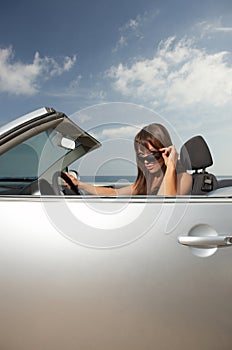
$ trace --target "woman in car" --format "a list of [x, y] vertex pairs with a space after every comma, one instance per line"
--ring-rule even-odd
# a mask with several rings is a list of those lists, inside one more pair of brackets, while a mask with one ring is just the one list
[[137, 177], [135, 182], [131, 185], [117, 189], [97, 186], [94, 186], [76, 179], [71, 175], [68, 174], [75, 186], [87, 193], [95, 195], [159, 195], [172, 196], [190, 194], [192, 183], [192, 179], [191, 175], [184, 171], [178, 159], [178, 154], [172, 142], [169, 134], [167, 130], [162, 124], [152, 123], [139, 131], [134, 140], [134, 146], [136, 154], [137, 170]]

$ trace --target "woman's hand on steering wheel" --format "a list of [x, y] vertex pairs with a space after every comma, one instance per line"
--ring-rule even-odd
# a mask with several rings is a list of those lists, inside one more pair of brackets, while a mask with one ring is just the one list
[[[75, 177], [72, 175], [68, 173], [62, 173], [66, 175], [65, 176], [66, 180], [62, 177], [65, 182], [66, 182], [69, 187], [70, 185], [70, 189], [72, 187], [71, 184], [75, 186], [76, 187], [78, 187], [79, 183], [79, 180]], [[67, 178], [71, 181], [65, 181], [67, 180]]]
[[63, 179], [67, 187], [73, 191], [76, 195], [80, 195], [80, 193], [78, 189], [78, 180], [74, 177], [71, 175], [64, 172], [56, 172], [53, 176], [53, 187], [56, 194], [61, 194], [61, 192], [58, 179], [61, 178]]

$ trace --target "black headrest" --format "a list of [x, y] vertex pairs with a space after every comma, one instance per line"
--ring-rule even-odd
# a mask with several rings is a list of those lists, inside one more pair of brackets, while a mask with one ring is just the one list
[[211, 166], [213, 164], [213, 160], [209, 149], [207, 144], [203, 138], [202, 136], [195, 136], [188, 140], [182, 147], [180, 153], [180, 158], [181, 162], [187, 171], [188, 170], [197, 170], [204, 169], [207, 167]]

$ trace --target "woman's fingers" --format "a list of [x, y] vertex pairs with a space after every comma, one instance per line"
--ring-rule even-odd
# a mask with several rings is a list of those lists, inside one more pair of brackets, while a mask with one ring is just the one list
[[68, 176], [75, 186], [78, 186], [78, 180], [72, 175], [68, 173], [65, 174]]
[[171, 145], [171, 146], [164, 148], [159, 149], [160, 152], [162, 152], [162, 156], [163, 156], [165, 163], [166, 167], [167, 166], [170, 164], [176, 164], [178, 158], [178, 154], [176, 150], [174, 145]]

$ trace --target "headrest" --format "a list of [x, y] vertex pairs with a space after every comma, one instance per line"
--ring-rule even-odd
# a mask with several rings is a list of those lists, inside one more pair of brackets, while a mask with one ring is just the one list
[[197, 170], [204, 169], [207, 167], [211, 166], [213, 163], [212, 157], [209, 149], [207, 144], [203, 138], [202, 136], [195, 136], [188, 140], [182, 147], [180, 153], [180, 158], [181, 162], [187, 171], [188, 170]]

